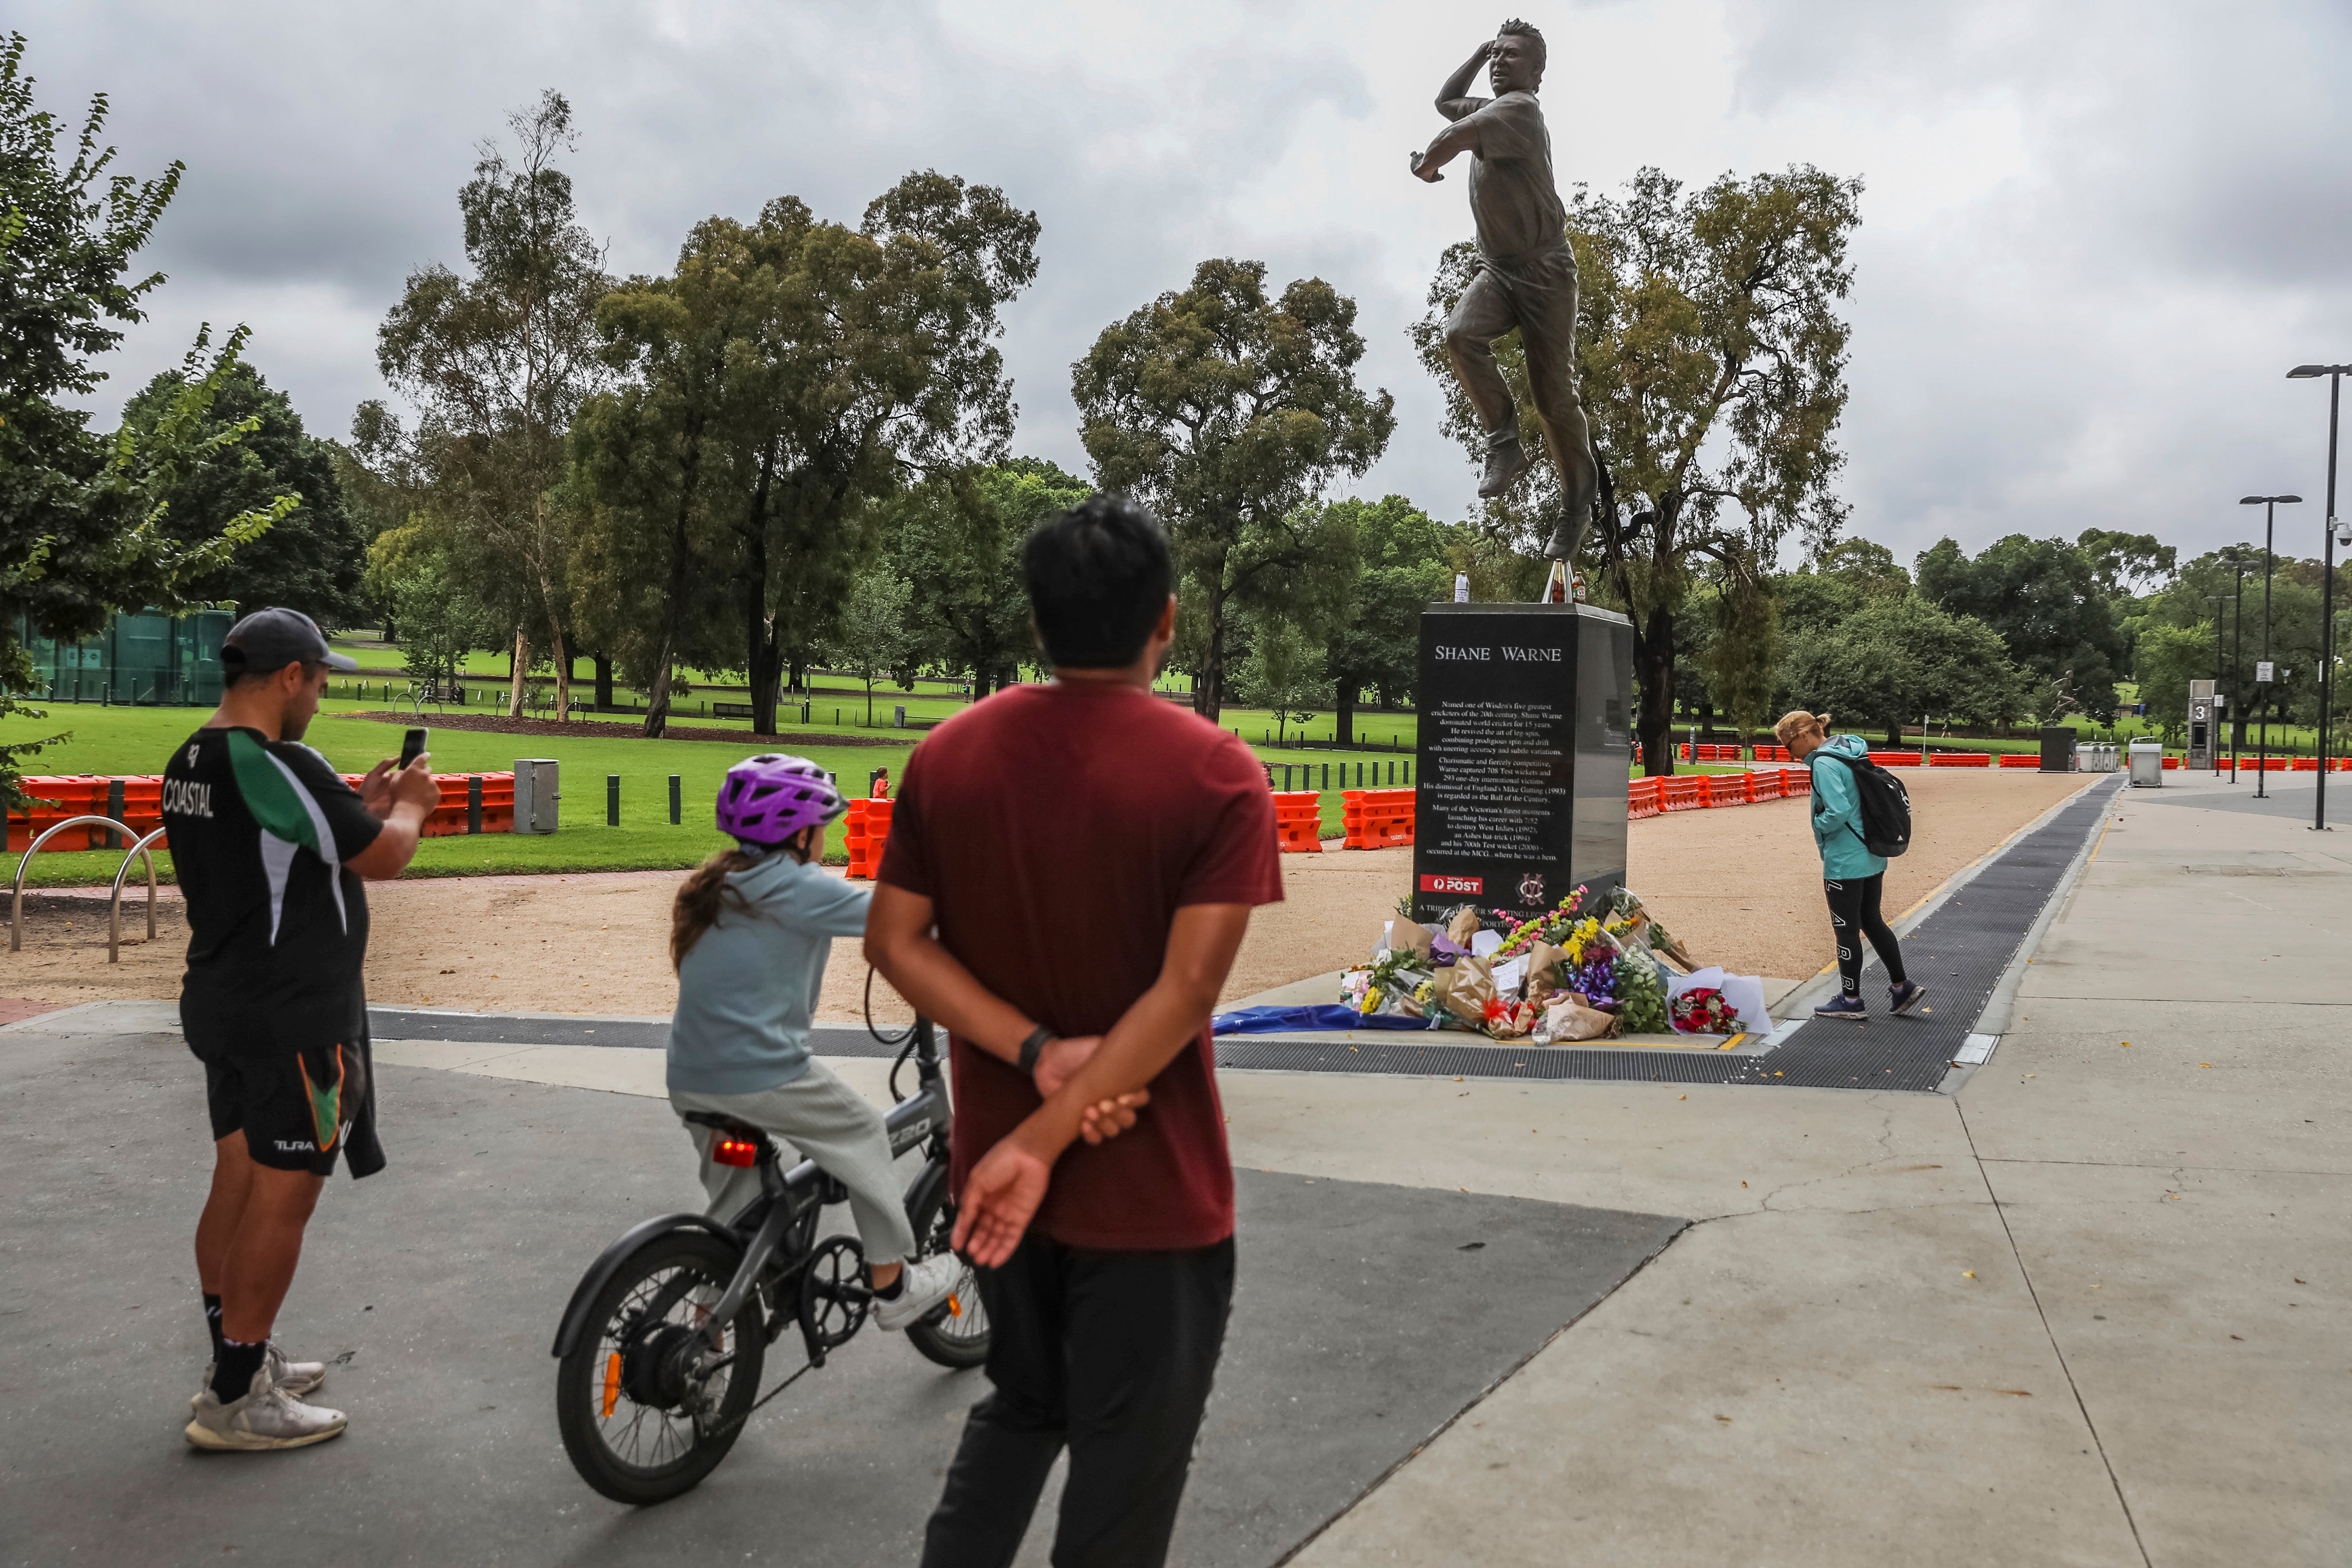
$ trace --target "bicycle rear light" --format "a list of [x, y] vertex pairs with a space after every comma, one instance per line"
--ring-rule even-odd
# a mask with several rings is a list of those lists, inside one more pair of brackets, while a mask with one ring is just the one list
[[756, 1163], [760, 1146], [751, 1141], [723, 1135], [714, 1145], [710, 1157], [714, 1163], [736, 1167], [752, 1167]]

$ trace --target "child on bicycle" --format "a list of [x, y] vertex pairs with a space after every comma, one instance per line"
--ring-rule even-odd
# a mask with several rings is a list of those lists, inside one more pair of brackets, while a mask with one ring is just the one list
[[[671, 952], [680, 987], [667, 1047], [667, 1087], [675, 1110], [719, 1114], [782, 1136], [845, 1186], [876, 1294], [876, 1321], [887, 1331], [915, 1322], [946, 1300], [962, 1267], [950, 1253], [919, 1260], [880, 1111], [810, 1054], [810, 1028], [833, 939], [863, 934], [871, 892], [824, 872], [819, 862], [824, 829], [847, 805], [821, 768], [803, 758], [770, 752], [730, 767], [718, 795], [717, 824], [739, 847], [713, 856], [681, 885], [675, 901]], [[716, 1131], [687, 1124], [699, 1152], [711, 1217], [730, 1220], [759, 1194], [757, 1170], [718, 1165], [709, 1159]]]

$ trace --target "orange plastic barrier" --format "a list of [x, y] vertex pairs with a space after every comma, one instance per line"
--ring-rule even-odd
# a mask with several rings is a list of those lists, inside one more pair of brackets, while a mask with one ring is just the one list
[[[8, 815], [7, 850], [21, 853], [48, 826], [74, 815], [107, 815], [111, 785], [118, 779], [98, 775], [26, 777], [22, 785], [27, 796], [56, 802], [55, 805], [35, 806]], [[482, 832], [510, 832], [513, 826], [513, 773], [509, 772], [477, 774], [455, 773], [436, 774], [442, 799], [423, 827], [424, 837], [459, 836], [468, 831], [468, 780], [477, 776], [482, 780]], [[140, 837], [162, 827], [162, 775], [120, 776], [124, 799], [118, 818]], [[103, 848], [110, 830], [89, 829], [89, 843], [60, 843], [65, 848]], [[356, 789], [364, 775], [348, 773], [340, 776]], [[168, 839], [158, 844], [168, 849]]]
[[1343, 847], [1356, 849], [1379, 848], [1414, 842], [1416, 791], [1410, 789], [1342, 791]]
[[1706, 807], [1709, 804], [1709, 779], [1705, 776], [1683, 776], [1659, 779], [1661, 806], [1664, 811], [1670, 812]]
[[2024, 752], [2021, 753], [2002, 753], [1998, 756], [1998, 766], [2003, 768], [2020, 768], [2039, 769], [2039, 757], [2035, 753]]
[[1655, 816], [1661, 811], [1660, 786], [1664, 781], [1656, 778], [1644, 777], [1629, 783], [1628, 800], [1628, 819], [1637, 819]]
[[1932, 767], [1989, 767], [1992, 765], [1992, 752], [1946, 752], [1928, 753], [1928, 764]]
[[1787, 797], [1809, 796], [1811, 792], [1811, 775], [1810, 768], [1799, 768], [1782, 772], [1780, 775], [1783, 792]]
[[1868, 753], [1869, 759], [1874, 764], [1885, 768], [1919, 766], [1929, 753], [1921, 752], [1891, 751], [1874, 751]]
[[1310, 790], [1297, 792], [1273, 792], [1278, 847], [1281, 853], [1321, 853], [1319, 828], [1319, 792]]
[[1753, 775], [1744, 773], [1711, 775], [1706, 778], [1707, 792], [1704, 804], [1709, 807], [1749, 804], [1751, 797], [1747, 781]]
[[1775, 745], [1766, 745], [1755, 747], [1754, 758], [1759, 762], [1789, 763], [1794, 761], [1785, 746]]
[[847, 878], [872, 880], [877, 875], [883, 857], [895, 803], [886, 798], [853, 799], [848, 803], [845, 819], [845, 845], [848, 857]]
[[1747, 775], [1750, 784], [1749, 800], [1756, 802], [1764, 802], [1784, 798], [1784, 775], [1778, 771], [1752, 773]]

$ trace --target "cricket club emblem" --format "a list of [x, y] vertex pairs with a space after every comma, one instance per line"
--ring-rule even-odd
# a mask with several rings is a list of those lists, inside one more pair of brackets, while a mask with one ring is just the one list
[[1545, 896], [1545, 881], [1542, 873], [1529, 871], [1523, 874], [1518, 884], [1518, 892], [1521, 904], [1525, 906], [1538, 906], [1543, 903]]

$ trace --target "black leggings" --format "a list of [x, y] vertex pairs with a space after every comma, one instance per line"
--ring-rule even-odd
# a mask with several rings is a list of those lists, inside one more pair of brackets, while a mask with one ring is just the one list
[[1843, 995], [1857, 998], [1861, 995], [1860, 977], [1864, 961], [1861, 943], [1855, 933], [1866, 936], [1885, 967], [1891, 984], [1899, 986], [1907, 980], [1895, 935], [1880, 912], [1884, 872], [1858, 879], [1825, 879], [1825, 892], [1832, 923]]

